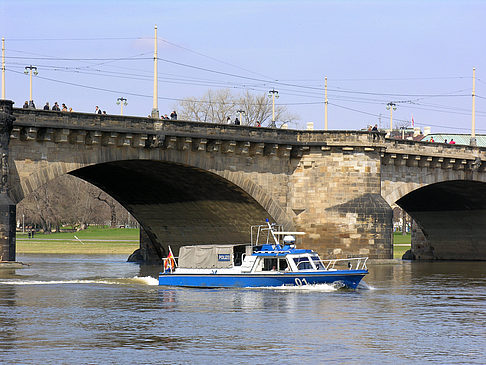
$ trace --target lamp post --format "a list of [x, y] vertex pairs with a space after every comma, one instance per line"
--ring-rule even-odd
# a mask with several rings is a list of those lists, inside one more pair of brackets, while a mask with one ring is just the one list
[[30, 66], [25, 66], [25, 68], [24, 73], [30, 75], [29, 79], [30, 79], [29, 98], [29, 104], [33, 102], [32, 93], [32, 74], [37, 75], [38, 73], [37, 68], [36, 66], [28, 65]]
[[277, 98], [279, 97], [278, 92], [277, 90], [273, 89], [269, 91], [269, 97], [272, 97], [272, 119], [270, 127], [274, 128], [276, 127], [275, 120], [275, 98]]
[[153, 88], [153, 106], [152, 110], [151, 115], [152, 118], [157, 119], [159, 118], [158, 101], [158, 70], [157, 63], [158, 59], [157, 44], [158, 41], [157, 36], [157, 25], [155, 25], [154, 30], [154, 73], [153, 77], [154, 77], [153, 83], [154, 81]]
[[2, 38], [2, 70], [1, 68], [2, 74], [1, 95], [1, 99], [5, 99], [5, 38]]
[[242, 126], [243, 124], [242, 116], [245, 115], [245, 111], [241, 109], [237, 110], [237, 113], [239, 113], [239, 117], [240, 123]]
[[475, 68], [473, 68], [473, 76], [472, 95], [472, 124], [471, 131], [470, 144], [471, 146], [475, 146], [478, 144], [477, 143], [475, 135]]
[[390, 136], [391, 136], [393, 125], [392, 119], [393, 117], [393, 110], [396, 110], [397, 108], [396, 104], [393, 102], [389, 102], [388, 104], [387, 102], [386, 109], [389, 110], [390, 110]]
[[327, 75], [325, 78], [325, 126], [325, 130], [328, 130], [328, 105], [327, 88]]
[[121, 107], [121, 115], [123, 115], [123, 108], [124, 104], [126, 107], [127, 103], [127, 99], [123, 97], [118, 97], [120, 98], [117, 98], [116, 104], [120, 105]]

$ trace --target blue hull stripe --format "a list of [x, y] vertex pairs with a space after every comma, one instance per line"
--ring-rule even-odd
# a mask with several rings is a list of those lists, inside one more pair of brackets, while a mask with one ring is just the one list
[[355, 289], [361, 280], [368, 272], [367, 270], [359, 270], [347, 271], [343, 270], [338, 272], [304, 273], [264, 274], [163, 274], [159, 275], [159, 285], [168, 286], [196, 287], [211, 288], [226, 288], [237, 287], [241, 288], [248, 287], [273, 287], [285, 285], [292, 286], [310, 284], [331, 284], [337, 282], [351, 289]]

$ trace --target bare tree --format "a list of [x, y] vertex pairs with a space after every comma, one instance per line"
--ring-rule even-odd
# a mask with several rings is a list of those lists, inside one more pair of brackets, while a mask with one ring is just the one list
[[[17, 208], [18, 216], [22, 215], [27, 225], [37, 225], [46, 232], [57, 231], [65, 224], [77, 229], [84, 229], [91, 224], [105, 224], [109, 221], [110, 227], [115, 227], [119, 224], [124, 225], [136, 226], [136, 221], [119, 203], [96, 187], [82, 180], [70, 175], [63, 175], [36, 190], [19, 203]], [[120, 221], [117, 217], [122, 217]]]
[[[216, 91], [208, 90], [199, 100], [193, 97], [187, 98], [180, 102], [174, 109], [179, 109], [180, 119], [187, 120], [193, 120], [201, 122], [226, 123], [227, 117], [233, 117], [237, 115], [237, 110], [243, 110], [245, 115], [241, 122], [245, 125], [257, 125], [257, 123], [263, 124], [271, 120], [272, 112], [272, 101], [265, 93], [260, 95], [255, 95], [247, 91], [240, 95], [233, 95], [229, 89], [225, 89]], [[280, 125], [286, 122], [293, 122], [298, 118], [294, 115], [291, 115], [284, 106], [275, 105], [275, 120], [280, 121]]]
[[110, 211], [110, 226], [111, 228], [115, 228], [117, 224], [116, 205], [114, 199], [110, 197], [106, 194], [101, 191], [99, 191], [94, 195], [95, 199], [96, 199], [104, 203], [109, 207]]
[[179, 118], [183, 120], [194, 120], [200, 122], [225, 123], [227, 117], [234, 114], [235, 106], [235, 100], [228, 89], [214, 91], [209, 89], [199, 100], [193, 97], [187, 98], [180, 102], [176, 109], [179, 109]]

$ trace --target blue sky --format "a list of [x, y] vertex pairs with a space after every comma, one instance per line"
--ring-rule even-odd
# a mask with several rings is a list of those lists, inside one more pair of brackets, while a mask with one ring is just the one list
[[65, 103], [77, 111], [92, 112], [96, 104], [109, 113], [119, 114], [116, 98], [123, 96], [129, 99], [124, 114], [147, 116], [152, 109], [153, 27], [158, 24], [159, 50], [159, 107], [161, 113], [170, 113], [178, 99], [190, 96], [199, 97], [208, 89], [227, 88], [238, 94], [247, 90], [260, 94], [276, 88], [281, 96], [277, 101], [299, 117], [301, 127], [311, 120], [319, 130], [324, 124], [324, 76], [328, 76], [329, 129], [359, 129], [378, 122], [385, 128], [389, 125], [389, 113], [385, 107], [387, 102], [394, 101], [399, 107], [393, 114], [394, 121], [404, 126], [413, 116], [417, 126], [431, 126], [433, 132], [470, 133], [472, 68], [476, 66], [476, 133], [486, 133], [486, 54], [484, 39], [486, 32], [486, 1], [183, 1], [43, 1], [1, 0], [0, 5], [0, 35], [6, 39], [6, 96], [20, 107], [28, 97], [28, 77], [23, 74], [24, 67], [31, 64], [38, 67], [39, 75], [33, 79], [33, 97], [38, 108], [47, 101]]

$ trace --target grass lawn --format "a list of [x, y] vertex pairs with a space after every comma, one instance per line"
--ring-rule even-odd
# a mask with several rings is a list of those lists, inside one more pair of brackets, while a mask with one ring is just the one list
[[36, 234], [33, 239], [29, 239], [27, 233], [17, 233], [17, 238], [16, 247], [17, 253], [41, 253], [80, 254], [130, 254], [139, 247], [139, 229], [90, 227], [82, 231], [72, 233], [62, 232], [64, 233]]
[[[91, 227], [80, 232], [68, 233], [36, 234], [33, 239], [28, 239], [27, 233], [17, 233], [17, 253], [45, 253], [74, 254], [130, 254], [139, 247], [139, 229], [119, 228], [110, 228]], [[406, 251], [410, 248], [411, 238], [411, 234], [403, 235], [399, 232], [394, 232], [394, 258], [401, 258]]]
[[411, 234], [402, 235], [401, 232], [394, 232], [393, 236], [394, 244], [394, 258], [401, 258], [406, 251], [410, 249], [411, 241]]

